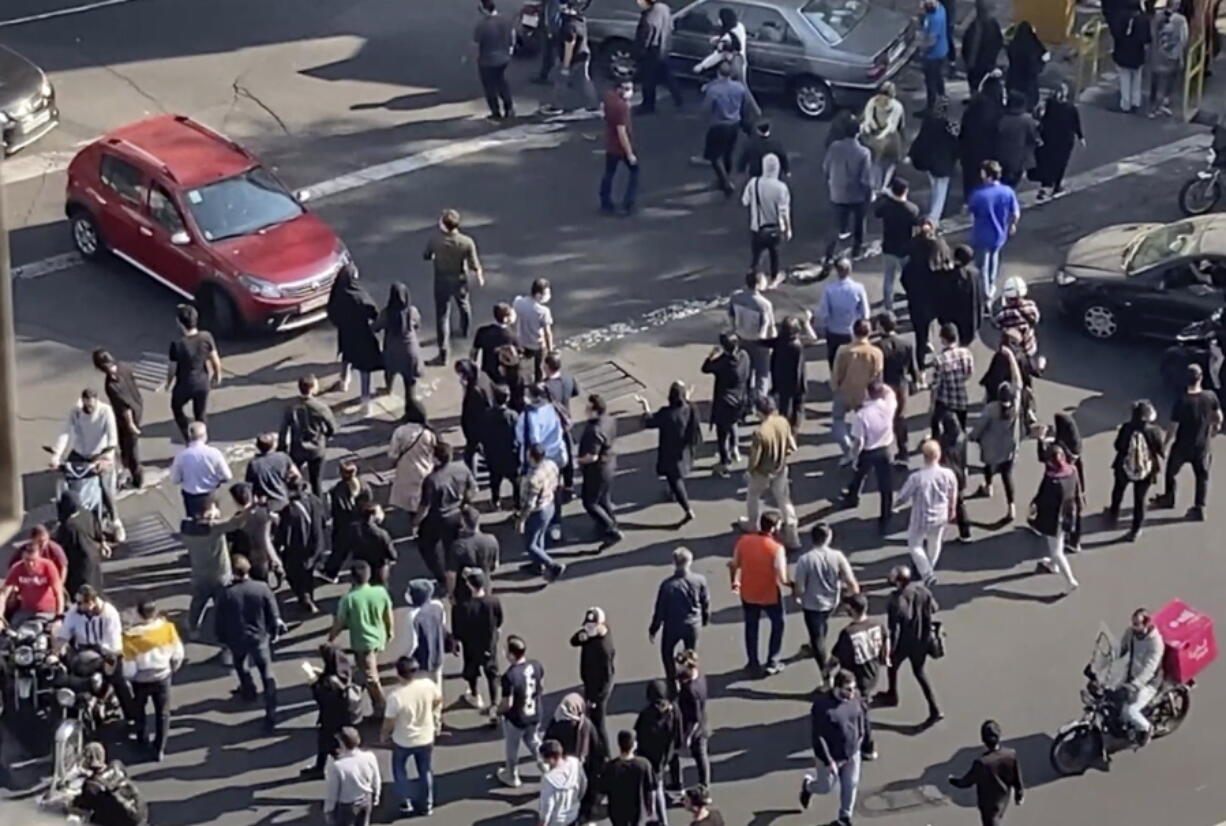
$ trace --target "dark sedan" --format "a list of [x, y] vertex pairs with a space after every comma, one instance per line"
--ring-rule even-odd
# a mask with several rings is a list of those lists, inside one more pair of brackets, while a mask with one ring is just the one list
[[0, 147], [6, 155], [22, 149], [40, 138], [58, 125], [59, 115], [53, 87], [43, 71], [21, 54], [0, 45]]
[[1136, 223], [1108, 227], [1080, 240], [1070, 251], [1055, 277], [1061, 309], [1090, 337], [1103, 340], [1124, 336], [1146, 337], [1171, 340], [1187, 325], [1207, 318], [1226, 303], [1226, 215], [1218, 214], [1164, 224]]

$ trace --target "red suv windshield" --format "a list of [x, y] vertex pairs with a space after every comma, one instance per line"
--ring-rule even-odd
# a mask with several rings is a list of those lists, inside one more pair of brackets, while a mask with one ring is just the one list
[[270, 173], [259, 166], [239, 175], [186, 192], [186, 202], [205, 239], [215, 241], [251, 234], [270, 226], [292, 220], [303, 213], [303, 208]]

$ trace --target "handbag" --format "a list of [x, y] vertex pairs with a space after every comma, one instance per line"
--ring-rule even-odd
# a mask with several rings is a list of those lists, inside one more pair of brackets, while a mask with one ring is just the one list
[[755, 235], [759, 243], [770, 245], [777, 244], [781, 237], [781, 231], [778, 222], [762, 222], [763, 214], [759, 195], [760, 177], [754, 180], [754, 197], [755, 207], [759, 220], [759, 226], [755, 231]]
[[940, 659], [944, 657], [946, 653], [946, 636], [944, 631], [942, 622], [934, 620], [931, 624], [931, 628], [928, 643], [928, 653], [931, 658], [936, 659]]

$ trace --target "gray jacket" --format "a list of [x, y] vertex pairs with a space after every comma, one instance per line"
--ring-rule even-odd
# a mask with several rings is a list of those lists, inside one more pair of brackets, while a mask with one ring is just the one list
[[1137, 638], [1130, 627], [1125, 631], [1120, 643], [1119, 657], [1126, 662], [1126, 669], [1122, 684], [1138, 688], [1147, 686], [1157, 689], [1162, 683], [1164, 676], [1162, 665], [1164, 645], [1160, 632], [1153, 627], [1145, 637]]
[[984, 408], [969, 435], [969, 440], [979, 443], [981, 459], [984, 465], [993, 466], [1012, 460], [1016, 455], [1018, 429], [1019, 423], [1016, 404], [1013, 417], [1006, 419], [1001, 416], [1001, 406], [999, 402], [991, 402]]
[[823, 171], [827, 180], [831, 202], [837, 204], [867, 204], [872, 197], [871, 168], [871, 152], [854, 136], [834, 141], [827, 149], [823, 162]]

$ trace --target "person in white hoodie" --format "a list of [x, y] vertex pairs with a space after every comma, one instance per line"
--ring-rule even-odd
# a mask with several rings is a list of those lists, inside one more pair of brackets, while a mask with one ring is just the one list
[[735, 10], [724, 6], [718, 11], [722, 32], [712, 38], [713, 52], [694, 66], [694, 74], [700, 74], [724, 61], [730, 61], [733, 66], [733, 76], [739, 80], [748, 88], [747, 69], [747, 33], [744, 25], [739, 22]]
[[540, 754], [547, 767], [541, 779], [538, 809], [538, 826], [572, 826], [578, 819], [581, 800], [587, 788], [587, 779], [579, 759], [573, 756], [565, 756], [561, 743], [553, 739], [544, 741], [540, 748]]
[[[160, 614], [153, 600], [144, 600], [138, 606], [139, 622], [125, 630], [122, 638], [124, 675], [132, 685], [134, 721], [137, 736], [157, 762], [161, 760], [164, 752], [169, 716], [170, 689], [173, 675], [184, 662], [184, 649], [175, 625]], [[150, 741], [146, 725], [146, 707], [151, 699], [154, 709], [154, 735]]]

